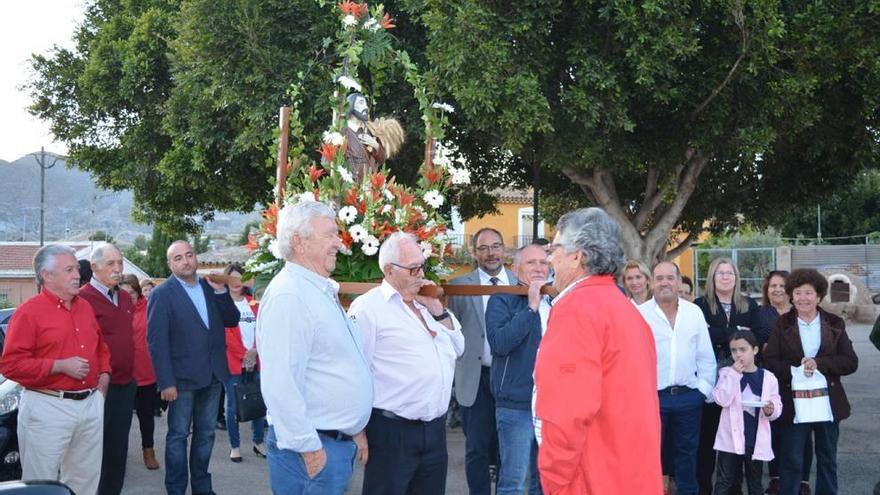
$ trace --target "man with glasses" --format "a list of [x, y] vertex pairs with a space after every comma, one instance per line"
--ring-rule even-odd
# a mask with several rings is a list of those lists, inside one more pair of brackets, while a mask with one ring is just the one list
[[392, 495], [419, 494], [444, 494], [448, 462], [445, 421], [451, 393], [456, 358], [464, 353], [465, 343], [460, 324], [444, 307], [439, 299], [418, 295], [421, 288], [432, 283], [424, 278], [425, 259], [416, 238], [410, 234], [398, 232], [386, 238], [379, 251], [379, 265], [384, 275], [382, 284], [359, 297], [352, 303], [349, 313], [364, 335], [364, 352], [374, 378], [374, 396], [372, 414], [366, 429], [370, 457], [365, 469], [363, 493]]
[[[490, 369], [492, 362], [491, 350], [486, 337], [485, 309], [490, 296], [458, 296], [450, 298], [449, 307], [461, 322], [465, 341], [465, 352], [456, 362], [455, 379], [455, 395], [461, 407], [463, 428], [466, 438], [466, 476], [471, 495], [489, 495], [491, 491], [490, 465], [497, 465], [497, 437], [495, 419], [495, 405], [490, 386]], [[501, 234], [495, 229], [487, 227], [477, 231], [473, 238], [473, 248], [478, 268], [465, 275], [451, 280], [450, 284], [469, 285], [510, 285], [519, 283], [512, 271], [504, 269], [505, 248]]]

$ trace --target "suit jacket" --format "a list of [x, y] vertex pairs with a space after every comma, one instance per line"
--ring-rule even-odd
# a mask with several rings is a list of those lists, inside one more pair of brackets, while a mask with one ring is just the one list
[[[858, 358], [854, 351], [852, 343], [845, 330], [845, 323], [841, 318], [818, 308], [821, 327], [821, 341], [819, 350], [815, 358], [818, 370], [825, 376], [828, 382], [829, 395], [834, 421], [841, 421], [849, 417], [851, 408], [839, 376], [852, 374], [858, 369]], [[780, 421], [790, 425], [794, 418], [794, 410], [791, 383], [791, 366], [799, 367], [804, 356], [797, 320], [797, 309], [793, 309], [779, 318], [765, 350], [765, 367], [775, 374], [779, 382], [779, 388], [783, 403], [783, 410]]]
[[[465, 341], [465, 351], [456, 361], [455, 378], [455, 396], [459, 404], [466, 407], [472, 406], [476, 399], [481, 373], [483, 349], [483, 343], [486, 333], [485, 309], [483, 303], [483, 296], [452, 296], [449, 301], [449, 307], [461, 323]], [[481, 285], [478, 269], [467, 274], [451, 280], [449, 284], [460, 285]], [[510, 285], [514, 285], [519, 282], [514, 273], [504, 268]]]
[[203, 279], [199, 278], [199, 283], [204, 293], [208, 312], [209, 327], [205, 326], [195, 306], [176, 277], [172, 277], [151, 291], [148, 301], [148, 343], [157, 380], [160, 389], [176, 386], [178, 390], [195, 390], [211, 385], [212, 376], [224, 384], [229, 377], [226, 355], [225, 328], [237, 326], [240, 315], [229, 293], [215, 294], [214, 289]]

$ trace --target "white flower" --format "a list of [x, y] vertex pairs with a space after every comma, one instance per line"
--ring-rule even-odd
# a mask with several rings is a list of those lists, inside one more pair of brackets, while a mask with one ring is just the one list
[[344, 17], [342, 21], [344, 27], [347, 28], [351, 28], [357, 25], [358, 21], [357, 20], [353, 15], [349, 14]]
[[338, 132], [325, 131], [323, 134], [323, 142], [329, 144], [336, 146], [341, 146], [344, 142], [344, 137]]
[[315, 197], [313, 192], [304, 192], [298, 195], [298, 202], [312, 201], [316, 201]]
[[470, 184], [470, 171], [463, 167], [459, 168], [450, 166], [449, 169], [451, 176], [453, 185], [465, 185]]
[[361, 248], [364, 254], [368, 256], [374, 255], [378, 252], [380, 244], [378, 239], [372, 235], [368, 235], [364, 241]]
[[269, 242], [268, 249], [271, 254], [277, 259], [282, 260], [284, 259], [281, 253], [279, 248], [277, 239], [274, 239]]
[[361, 225], [353, 225], [349, 230], [349, 234], [351, 235], [353, 242], [362, 242], [369, 235], [366, 229]]
[[390, 201], [394, 201], [394, 197], [393, 193], [388, 189], [387, 188], [383, 189], [383, 191], [384, 196]]
[[347, 89], [353, 90], [357, 92], [361, 92], [362, 88], [360, 84], [355, 80], [347, 76], [340, 76], [337, 81], [341, 85]]
[[445, 200], [444, 196], [437, 190], [430, 190], [424, 194], [424, 199], [427, 204], [436, 209], [441, 207], [444, 204]]
[[369, 20], [364, 23], [363, 28], [373, 32], [377, 32], [381, 27], [381, 26], [378, 21], [374, 18], [370, 18]]
[[337, 171], [345, 182], [350, 183], [354, 183], [354, 179], [353, 176], [350, 171], [345, 168], [341, 166], [337, 167]]
[[350, 225], [356, 218], [358, 213], [357, 209], [353, 206], [348, 206], [341, 208], [338, 214], [339, 219], [343, 221], [346, 225]]
[[432, 107], [443, 111], [449, 113], [454, 113], [454, 107], [448, 104], [444, 103], [437, 102], [432, 104]]
[[423, 257], [427, 259], [431, 256], [433, 252], [433, 248], [432, 244], [426, 241], [422, 241], [418, 244], [422, 251]]
[[387, 204], [381, 209], [380, 214], [386, 214], [392, 210], [392, 206]]

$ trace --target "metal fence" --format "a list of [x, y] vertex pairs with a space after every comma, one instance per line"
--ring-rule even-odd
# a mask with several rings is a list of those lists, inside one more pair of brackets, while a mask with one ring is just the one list
[[712, 260], [721, 257], [730, 258], [736, 265], [740, 274], [740, 290], [754, 297], [760, 297], [764, 279], [769, 272], [776, 268], [776, 248], [696, 248], [694, 252], [695, 295], [700, 297], [703, 293], [709, 266]]
[[880, 290], [880, 245], [872, 244], [851, 245], [791, 246], [791, 268], [814, 268], [825, 273], [840, 272], [846, 272], [853, 276], [872, 290]]

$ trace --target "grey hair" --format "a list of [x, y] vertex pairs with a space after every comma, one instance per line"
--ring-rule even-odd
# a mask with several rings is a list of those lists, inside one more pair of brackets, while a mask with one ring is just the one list
[[293, 254], [293, 247], [291, 243], [293, 234], [298, 234], [302, 238], [309, 238], [313, 233], [311, 220], [317, 218], [328, 218], [335, 221], [336, 216], [333, 210], [325, 204], [317, 201], [302, 201], [293, 205], [288, 205], [281, 209], [278, 216], [277, 231], [277, 240], [279, 252], [284, 259], [290, 259]]
[[36, 279], [39, 285], [43, 284], [42, 271], [53, 271], [55, 259], [58, 255], [68, 254], [75, 257], [77, 252], [69, 246], [57, 244], [47, 244], [38, 250], [35, 255], [33, 263]]
[[530, 243], [532, 244], [527, 244], [515, 250], [513, 258], [512, 266], [517, 266], [520, 260], [522, 252], [526, 249], [532, 247], [536, 247], [544, 251], [544, 245], [536, 243]]
[[562, 215], [557, 224], [557, 228], [561, 245], [566, 253], [579, 251], [584, 255], [582, 265], [586, 272], [592, 275], [611, 275], [616, 277], [624, 264], [624, 252], [620, 242], [620, 227], [604, 210], [594, 207], [575, 210]]
[[90, 256], [90, 262], [92, 263], [99, 264], [103, 262], [104, 256], [108, 249], [112, 249], [121, 254], [121, 252], [116, 245], [110, 243], [102, 242], [92, 249]]
[[380, 247], [378, 255], [378, 262], [380, 270], [384, 270], [385, 266], [393, 262], [398, 262], [400, 258], [400, 244], [405, 240], [410, 240], [418, 246], [418, 239], [412, 234], [400, 231], [396, 231], [387, 237]]

